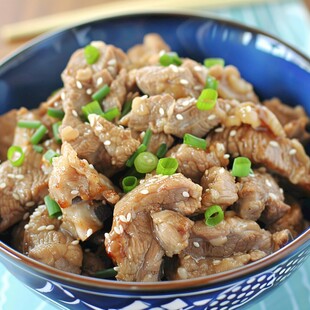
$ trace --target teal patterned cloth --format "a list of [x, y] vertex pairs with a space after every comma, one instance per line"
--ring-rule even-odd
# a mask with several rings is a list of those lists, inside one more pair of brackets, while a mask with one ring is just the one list
[[[255, 4], [237, 7], [207, 11], [221, 17], [241, 22], [247, 25], [261, 29], [275, 36], [280, 38], [301, 51], [305, 54], [310, 57], [310, 15], [302, 1], [285, 0], [259, 4]], [[310, 258], [302, 267], [280, 287], [254, 306], [249, 306], [247, 310], [310, 310]], [[0, 264], [0, 310], [13, 310], [17, 309], [30, 310], [53, 310], [55, 308], [39, 298], [19, 282]]]

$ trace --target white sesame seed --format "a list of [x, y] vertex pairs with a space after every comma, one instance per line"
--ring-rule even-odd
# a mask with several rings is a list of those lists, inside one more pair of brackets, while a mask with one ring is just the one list
[[2, 182], [0, 185], [0, 189], [3, 189], [7, 186], [5, 182]]
[[224, 154], [223, 158], [225, 159], [229, 159], [230, 158], [230, 154], [226, 153], [227, 154]]
[[252, 109], [251, 106], [246, 106], [245, 108], [246, 112], [251, 112]]
[[120, 215], [119, 217], [120, 221], [124, 222], [125, 224], [127, 221], [127, 220], [125, 216], [124, 215]]
[[63, 218], [63, 216], [61, 215], [57, 217], [58, 220], [62, 220]]
[[163, 56], [166, 52], [165, 50], [161, 50], [159, 53], [159, 56]]
[[13, 193], [12, 195], [15, 200], [20, 200], [20, 198], [18, 194], [17, 193]]
[[114, 58], [112, 59], [111, 59], [106, 63], [110, 66], [112, 66], [116, 65], [116, 59]]
[[26, 212], [23, 217], [23, 220], [26, 220], [29, 216], [29, 212]]
[[218, 152], [225, 151], [225, 147], [223, 143], [216, 143], [216, 148]]
[[74, 240], [70, 243], [73, 245], [78, 245], [79, 244], [79, 240]]
[[272, 146], [275, 147], [279, 147], [279, 145], [277, 141], [272, 140], [268, 143]]
[[89, 168], [91, 169], [95, 169], [93, 165], [94, 164], [89, 164]]
[[46, 225], [43, 225], [39, 227], [38, 230], [38, 231], [42, 231], [46, 229]]
[[28, 224], [27, 223], [24, 227], [25, 230], [29, 229], [30, 225]]
[[179, 120], [183, 120], [184, 119], [183, 115], [179, 114], [176, 114], [176, 119]]
[[128, 223], [129, 222], [131, 221], [131, 216], [132, 218], [131, 213], [128, 213], [126, 218]]
[[183, 191], [182, 194], [183, 197], [188, 198], [190, 197], [189, 193], [187, 191]]
[[93, 92], [91, 88], [89, 88], [86, 90], [86, 94], [91, 95], [92, 95], [92, 91]]
[[172, 71], [176, 73], [179, 72], [179, 68], [175, 65], [171, 64], [169, 67], [173, 70]]
[[277, 196], [273, 193], [269, 193], [269, 196], [272, 200], [276, 200], [277, 198]]
[[19, 174], [14, 177], [19, 180], [20, 180], [24, 179], [24, 175], [20, 174]]
[[49, 224], [46, 228], [46, 230], [54, 230], [55, 228], [55, 226], [51, 224], [50, 226]]
[[281, 194], [285, 193], [284, 192], [282, 188], [279, 188]]
[[117, 267], [113, 267], [113, 268], [117, 273], [120, 269], [120, 267], [116, 266]]
[[144, 189], [139, 192], [144, 195], [145, 195], [149, 193], [150, 192], [146, 189]]
[[214, 131], [218, 133], [223, 132], [224, 131], [224, 127], [219, 127], [214, 130]]
[[115, 226], [114, 229], [115, 233], [119, 235], [121, 234], [119, 227]]
[[218, 265], [222, 262], [220, 260], [213, 260], [213, 265]]
[[295, 155], [297, 153], [296, 149], [292, 148], [291, 150], [290, 148], [289, 155]]
[[79, 192], [78, 190], [72, 190], [71, 193], [72, 195], [76, 195], [80, 193]]
[[76, 117], [78, 117], [78, 112], [76, 110], [72, 110], [72, 115]]
[[106, 140], [105, 142], [104, 140], [104, 145], [108, 146], [111, 145], [111, 141], [110, 140]]
[[6, 177], [14, 179], [15, 177], [15, 175], [10, 173], [6, 175], [8, 176]]
[[37, 217], [43, 215], [41, 214], [43, 213], [38, 210], [37, 210], [32, 213], [33, 217]]
[[100, 86], [103, 82], [103, 78], [101, 77], [99, 77], [96, 82], [97, 86]]
[[103, 129], [103, 126], [101, 124], [97, 124], [95, 127], [95, 130], [100, 131], [104, 130]]
[[194, 68], [194, 71], [198, 72], [202, 71], [202, 67], [198, 65], [194, 66], [193, 70]]
[[105, 233], [104, 235], [105, 239], [108, 239], [109, 237], [109, 233]]
[[196, 242], [193, 242], [194, 247], [199, 248], [200, 247], [199, 243], [195, 241]]
[[180, 79], [180, 84], [184, 85], [188, 85], [189, 83], [189, 81], [185, 79]]
[[90, 228], [89, 228], [86, 233], [86, 237], [88, 238], [89, 237], [93, 234], [93, 230]]
[[194, 90], [201, 90], [204, 88], [200, 85], [196, 85], [192, 88], [194, 88]]
[[219, 173], [222, 174], [226, 171], [225, 170], [222, 166], [219, 170]]
[[78, 89], [82, 89], [83, 88], [83, 84], [78, 80], [76, 81], [76, 85]]
[[39, 205], [37, 209], [43, 211], [46, 209], [46, 205], [42, 204], [43, 205]]
[[212, 115], [209, 115], [207, 119], [210, 120], [214, 120], [216, 117], [216, 115], [214, 114], [210, 114]]
[[163, 107], [159, 108], [159, 114], [163, 116], [165, 113], [163, 108], [161, 108]]
[[139, 98], [143, 100], [148, 98], [148, 95], [144, 95]]
[[268, 187], [272, 187], [272, 186], [271, 182], [267, 179], [266, 178], [265, 182]]
[[119, 230], [121, 235], [124, 231], [123, 226], [121, 225], [119, 225]]
[[231, 138], [232, 137], [235, 136], [237, 132], [235, 131], [237, 130], [232, 130], [230, 133]]
[[63, 101], [67, 98], [66, 97], [65, 92], [61, 92], [61, 95], [60, 96]]
[[30, 201], [26, 203], [25, 206], [27, 207], [31, 207], [35, 205], [35, 202], [34, 201]]

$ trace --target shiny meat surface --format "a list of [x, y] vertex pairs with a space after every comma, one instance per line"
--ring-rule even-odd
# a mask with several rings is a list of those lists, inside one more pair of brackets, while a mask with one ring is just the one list
[[16, 110], [12, 110], [8, 112], [7, 113], [0, 116], [0, 129], [1, 127], [0, 143], [1, 147], [0, 148], [0, 163], [6, 160], [7, 158], [7, 151], [8, 149], [12, 144], [14, 137], [16, 124], [17, 116], [17, 112]]
[[206, 170], [201, 180], [201, 185], [203, 189], [202, 201], [203, 211], [213, 205], [219, 205], [224, 211], [228, 207], [234, 204], [238, 199], [238, 187], [235, 182], [235, 178], [231, 174], [231, 172], [222, 167], [212, 167], [208, 170]]
[[40, 205], [30, 217], [30, 222], [25, 226], [24, 243], [24, 253], [36, 260], [48, 265], [64, 271], [79, 274], [81, 270], [83, 255], [82, 250], [78, 242], [76, 243], [74, 239], [64, 230], [60, 228], [61, 220], [50, 218], [46, 209], [45, 205]]
[[78, 158], [76, 153], [68, 143], [63, 143], [62, 147], [61, 156], [53, 159], [53, 169], [49, 179], [49, 188], [51, 197], [57, 201], [62, 208], [66, 208], [72, 205], [72, 200], [77, 197], [80, 197], [83, 201], [99, 200], [103, 200], [113, 204], [119, 200], [119, 196], [114, 189], [114, 187], [110, 180], [103, 175], [98, 173], [86, 160], [82, 160]]

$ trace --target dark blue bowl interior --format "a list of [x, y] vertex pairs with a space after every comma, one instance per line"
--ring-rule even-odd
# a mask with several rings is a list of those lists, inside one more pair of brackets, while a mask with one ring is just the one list
[[34, 107], [46, 99], [53, 90], [59, 88], [62, 84], [60, 75], [73, 51], [88, 44], [91, 40], [102, 40], [126, 50], [135, 44], [141, 43], [144, 35], [151, 32], [159, 33], [174, 50], [184, 57], [190, 57], [200, 61], [207, 57], [223, 57], [227, 64], [232, 64], [238, 67], [243, 77], [254, 85], [255, 90], [262, 100], [275, 96], [280, 97], [283, 101], [293, 105], [302, 104], [310, 114], [310, 61], [305, 57], [283, 43], [257, 31], [231, 23], [206, 17], [177, 14], [162, 14], [150, 13], [116, 17], [79, 26], [50, 35], [28, 46], [24, 51], [16, 53], [10, 60], [3, 63], [0, 68], [0, 114], [19, 106]]

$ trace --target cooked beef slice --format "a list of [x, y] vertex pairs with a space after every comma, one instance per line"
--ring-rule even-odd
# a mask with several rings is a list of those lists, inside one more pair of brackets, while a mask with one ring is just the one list
[[6, 160], [7, 158], [7, 151], [9, 147], [13, 144], [13, 142], [17, 120], [17, 110], [12, 110], [0, 116], [0, 129], [1, 127], [0, 143], [1, 147], [0, 148], [0, 163]]

